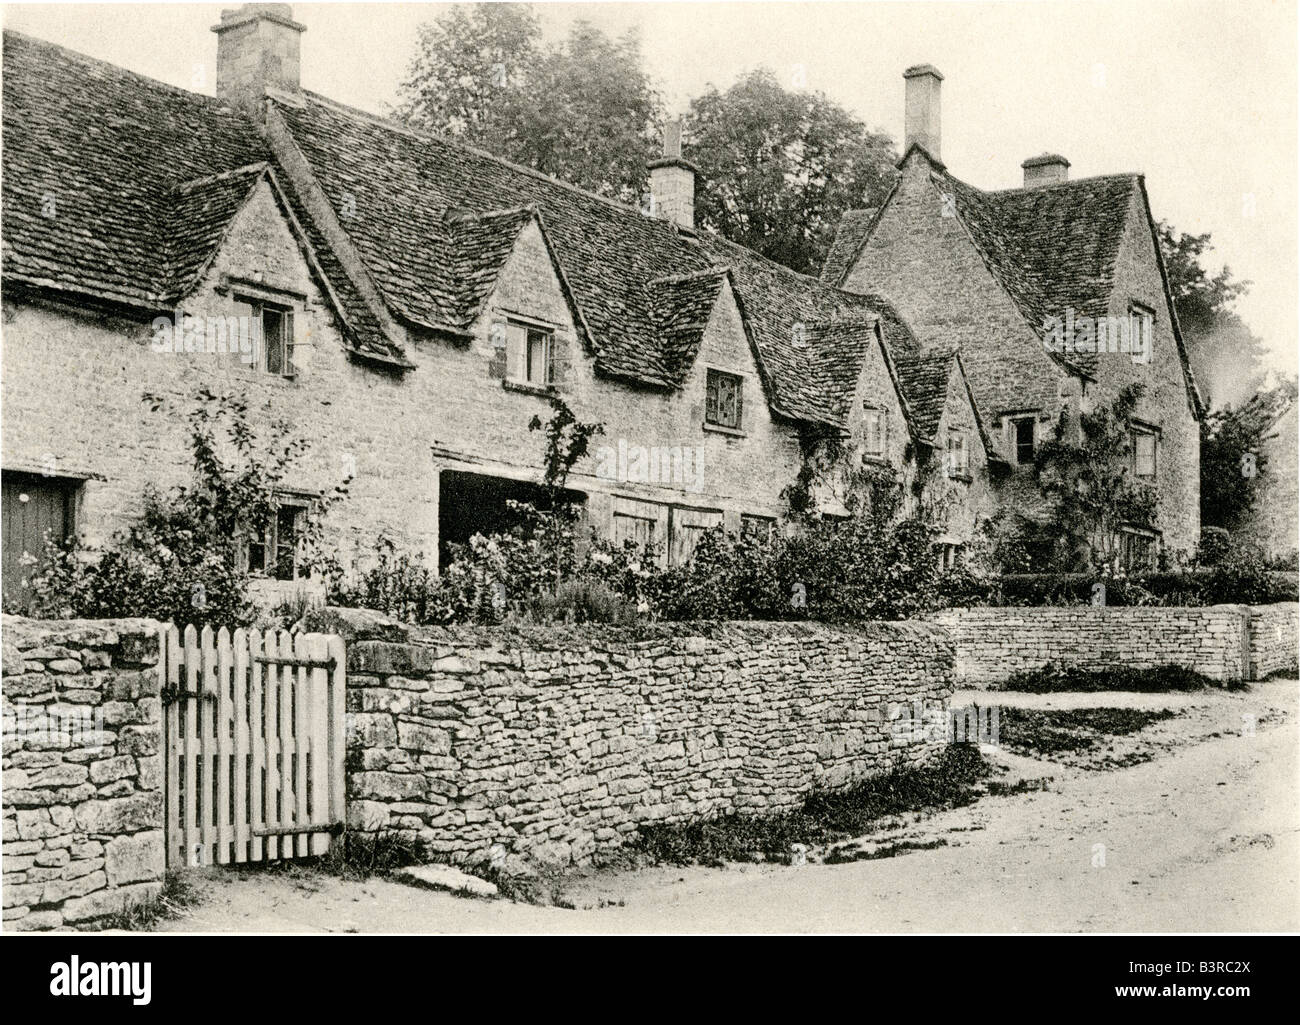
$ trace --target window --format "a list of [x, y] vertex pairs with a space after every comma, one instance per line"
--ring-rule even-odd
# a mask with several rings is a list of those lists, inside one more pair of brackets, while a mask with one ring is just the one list
[[1126, 530], [1121, 533], [1121, 560], [1126, 571], [1131, 571], [1155, 568], [1158, 548], [1158, 536], [1152, 533]]
[[1135, 477], [1146, 479], [1155, 479], [1157, 470], [1157, 433], [1150, 428], [1134, 426], [1131, 433], [1132, 455], [1132, 471]]
[[294, 311], [289, 307], [272, 304], [259, 300], [245, 298], [240, 300], [241, 305], [248, 311], [253, 339], [253, 366], [260, 371], [286, 377], [294, 377], [297, 373], [293, 362], [294, 350]]
[[296, 503], [282, 502], [264, 530], [251, 532], [247, 542], [247, 564], [249, 572], [280, 580], [295, 580], [300, 576], [299, 565], [299, 544], [305, 506]]
[[947, 438], [946, 457], [947, 472], [950, 477], [964, 477], [968, 475], [969, 467], [969, 458], [966, 433], [955, 431], [949, 433]]
[[706, 382], [705, 420], [707, 424], [738, 430], [740, 429], [742, 412], [742, 380], [740, 376], [708, 368]]
[[1035, 448], [1035, 417], [1031, 416], [1011, 418], [1010, 423], [1010, 430], [1013, 453], [1015, 463], [1019, 465], [1030, 465], [1034, 462]]
[[741, 530], [742, 536], [754, 536], [764, 540], [769, 539], [773, 536], [776, 526], [776, 518], [764, 516], [747, 514], [741, 514]]
[[1138, 303], [1130, 304], [1129, 315], [1129, 351], [1135, 355], [1140, 354], [1149, 355], [1151, 351], [1154, 319], [1154, 312]]
[[555, 378], [554, 358], [555, 354], [554, 334], [548, 329], [512, 321], [507, 324], [507, 379], [515, 383], [544, 388], [553, 386]]
[[938, 547], [939, 569], [946, 571], [955, 568], [959, 560], [963, 545], [955, 543], [943, 543]]
[[864, 407], [864, 446], [863, 451], [865, 456], [876, 458], [884, 458], [887, 452], [888, 436], [888, 424], [887, 411], [874, 407]]

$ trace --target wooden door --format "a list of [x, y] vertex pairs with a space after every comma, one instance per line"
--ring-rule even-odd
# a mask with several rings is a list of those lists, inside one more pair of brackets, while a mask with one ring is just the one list
[[47, 536], [58, 543], [64, 541], [74, 530], [75, 492], [78, 482], [7, 471], [3, 476], [2, 513], [3, 587], [8, 607], [24, 604], [30, 591], [30, 581], [44, 563]]

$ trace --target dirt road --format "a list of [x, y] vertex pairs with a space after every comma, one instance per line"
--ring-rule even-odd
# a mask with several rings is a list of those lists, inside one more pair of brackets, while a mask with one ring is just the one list
[[1010, 704], [1059, 708], [1103, 704], [1179, 708], [1181, 715], [1143, 732], [1155, 758], [1146, 763], [1104, 772], [995, 754], [1023, 776], [1053, 776], [1047, 790], [995, 797], [908, 825], [906, 838], [943, 845], [888, 858], [847, 863], [648, 870], [595, 876], [570, 891], [580, 911], [466, 899], [383, 881], [349, 882], [313, 872], [255, 873], [204, 881], [206, 900], [189, 917], [165, 924], [167, 930], [207, 931], [692, 933], [713, 931], [754, 932], [1252, 931], [1300, 929], [1300, 720], [1296, 681], [1272, 681], [1247, 694], [996, 696]]

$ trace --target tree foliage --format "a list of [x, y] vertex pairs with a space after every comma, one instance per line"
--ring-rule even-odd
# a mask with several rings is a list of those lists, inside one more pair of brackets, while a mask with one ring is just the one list
[[850, 208], [880, 204], [892, 184], [897, 153], [891, 138], [869, 131], [863, 123], [823, 93], [787, 90], [768, 69], [758, 69], [744, 76], [724, 92], [712, 87], [692, 102], [686, 125], [690, 142], [686, 155], [699, 166], [704, 187], [697, 194], [697, 223], [799, 272], [818, 274], [832, 241], [842, 213]]
[[1268, 392], [1261, 393], [1239, 409], [1215, 410], [1202, 423], [1201, 454], [1201, 512], [1203, 526], [1231, 528], [1255, 505], [1269, 474], [1267, 453], [1262, 443], [1276, 413], [1296, 397], [1296, 381], [1283, 382]]
[[459, 139], [504, 158], [602, 194], [626, 201], [638, 201], [646, 184], [646, 164], [657, 152], [658, 126], [662, 120], [660, 100], [644, 70], [639, 38], [634, 30], [614, 40], [586, 21], [575, 21], [564, 41], [544, 46], [537, 17], [526, 4], [491, 4], [457, 5], [420, 30], [418, 49], [400, 90], [396, 115], [414, 126]]
[[1234, 302], [1249, 290], [1251, 282], [1236, 280], [1226, 265], [1217, 273], [1208, 272], [1201, 262], [1213, 247], [1210, 234], [1191, 235], [1179, 232], [1167, 222], [1160, 222], [1158, 232], [1172, 298], [1197, 382], [1208, 401], [1217, 406], [1241, 403], [1259, 389], [1265, 377], [1263, 343], [1232, 309]]

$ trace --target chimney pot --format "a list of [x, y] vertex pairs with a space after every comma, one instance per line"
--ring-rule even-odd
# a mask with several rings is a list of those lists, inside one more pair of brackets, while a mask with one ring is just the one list
[[1024, 174], [1023, 186], [1027, 188], [1068, 182], [1068, 170], [1070, 163], [1066, 158], [1058, 154], [1045, 153], [1038, 156], [1027, 159], [1021, 164]]
[[651, 214], [669, 220], [690, 231], [694, 230], [695, 189], [697, 166], [681, 157], [683, 126], [680, 119], [665, 124], [664, 134], [663, 157], [650, 163], [651, 199]]
[[259, 113], [264, 96], [272, 89], [295, 93], [300, 92], [300, 38], [306, 27], [293, 20], [291, 5], [283, 3], [248, 3], [239, 8], [222, 12], [220, 23], [211, 29], [218, 37], [216, 88], [218, 98], [251, 113]]
[[904, 72], [905, 86], [905, 116], [904, 149], [905, 154], [914, 145], [920, 145], [936, 160], [941, 160], [941, 107], [940, 102], [942, 75], [932, 64], [923, 64], [910, 67]]

